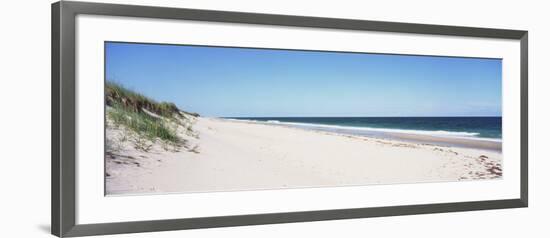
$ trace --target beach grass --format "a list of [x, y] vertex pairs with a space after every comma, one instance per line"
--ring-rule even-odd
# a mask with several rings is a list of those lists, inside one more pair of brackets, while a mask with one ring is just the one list
[[170, 128], [162, 119], [152, 117], [144, 113], [134, 112], [123, 107], [117, 104], [116, 103], [108, 113], [109, 116], [113, 121], [116, 125], [123, 125], [129, 129], [152, 140], [156, 138], [172, 142], [179, 142], [179, 139], [174, 129]]
[[106, 89], [107, 103], [109, 106], [112, 103], [118, 103], [122, 105], [125, 109], [135, 112], [139, 112], [143, 109], [145, 109], [156, 114], [166, 117], [172, 117], [180, 111], [174, 103], [164, 102], [158, 102], [141, 94], [126, 88], [123, 86], [114, 82], [107, 81], [106, 85]]
[[[106, 103], [110, 108], [107, 113], [109, 118], [113, 121], [115, 125], [121, 125], [150, 140], [160, 139], [161, 140], [174, 143], [180, 143], [184, 140], [179, 138], [175, 127], [170, 125], [172, 123], [181, 124], [177, 123], [183, 118], [181, 112], [189, 114], [193, 116], [200, 116], [195, 113], [188, 113], [180, 110], [174, 103], [166, 102], [158, 102], [137, 92], [129, 89], [119, 84], [113, 82], [107, 81], [105, 88], [106, 90]], [[192, 130], [188, 126], [187, 130]]]

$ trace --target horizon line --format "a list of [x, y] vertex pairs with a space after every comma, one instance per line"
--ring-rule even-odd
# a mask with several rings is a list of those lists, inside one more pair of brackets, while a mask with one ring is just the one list
[[489, 115], [485, 116], [205, 116], [203, 117], [225, 118], [383, 118], [387, 118], [392, 117], [390, 118], [405, 117], [424, 117], [428, 118], [441, 117], [441, 118], [448, 117], [502, 117], [502, 115], [499, 116], [495, 115]]

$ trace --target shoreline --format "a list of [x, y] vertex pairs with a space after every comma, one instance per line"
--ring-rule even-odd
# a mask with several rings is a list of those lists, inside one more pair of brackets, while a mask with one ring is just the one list
[[[181, 132], [180, 136], [186, 139], [193, 150], [165, 150], [161, 143], [154, 143], [148, 152], [138, 150], [128, 141], [122, 142], [116, 146], [116, 150], [106, 152], [106, 195], [127, 195], [214, 192], [301, 188], [400, 184], [501, 179], [502, 175], [502, 153], [492, 150], [443, 146], [336, 133], [213, 118], [198, 117], [194, 122], [193, 129], [198, 134], [197, 138], [188, 136]], [[123, 129], [108, 126], [106, 131], [109, 141], [115, 141], [126, 134]]]
[[[227, 121], [231, 121], [272, 126], [278, 126], [299, 129], [309, 131], [333, 133], [337, 135], [356, 136], [379, 139], [392, 140], [415, 143], [422, 143], [442, 146], [455, 147], [478, 149], [496, 151], [500, 152], [502, 148], [502, 141], [499, 139], [475, 137], [454, 137], [438, 136], [418, 133], [398, 132], [380, 132], [369, 134], [354, 133], [348, 130], [321, 129], [327, 125], [321, 124], [315, 125], [314, 123], [307, 127], [303, 126], [296, 126], [289, 123], [273, 123], [266, 121], [257, 121], [244, 119], [222, 118], [212, 117], [208, 119]], [[380, 128], [380, 130], [384, 130], [385, 128]], [[387, 129], [393, 130], [394, 129], [388, 128]]]

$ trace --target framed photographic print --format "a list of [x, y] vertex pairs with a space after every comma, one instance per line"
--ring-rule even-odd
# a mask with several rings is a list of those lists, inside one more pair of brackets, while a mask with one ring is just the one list
[[263, 14], [62, 1], [52, 5], [52, 233], [61, 237], [311, 221], [526, 207], [528, 194], [527, 185], [527, 31]]

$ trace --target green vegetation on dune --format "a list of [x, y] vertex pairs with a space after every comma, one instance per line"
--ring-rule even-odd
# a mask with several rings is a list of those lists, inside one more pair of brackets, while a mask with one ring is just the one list
[[106, 82], [106, 95], [107, 105], [111, 106], [111, 105], [116, 103], [120, 104], [125, 109], [138, 113], [144, 109], [159, 115], [166, 117], [173, 117], [174, 115], [179, 113], [179, 110], [175, 104], [166, 102], [158, 102], [143, 95], [128, 89], [119, 84], [111, 82]]
[[123, 125], [135, 132], [146, 137], [151, 140], [158, 138], [168, 141], [173, 142], [179, 142], [179, 139], [174, 130], [168, 127], [167, 123], [162, 121], [162, 119], [152, 117], [144, 113], [135, 112], [128, 110], [121, 106], [116, 103], [108, 113], [109, 116], [113, 121], [116, 125]]
[[[166, 141], [176, 143], [185, 142], [178, 137], [174, 126], [171, 127], [170, 122], [174, 122], [177, 127], [184, 118], [175, 104], [166, 102], [157, 102], [143, 95], [128, 89], [118, 84], [111, 82], [107, 82], [105, 87], [106, 97], [106, 104], [111, 108], [106, 115], [113, 121], [115, 125], [122, 125], [142, 136], [150, 140], [160, 139]], [[186, 113], [195, 116], [199, 116], [198, 114], [192, 113]], [[185, 129], [190, 130], [190, 128]]]

